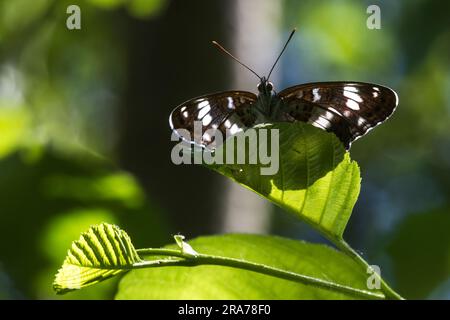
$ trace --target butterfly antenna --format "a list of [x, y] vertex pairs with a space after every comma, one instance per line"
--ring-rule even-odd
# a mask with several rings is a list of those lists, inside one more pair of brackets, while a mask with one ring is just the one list
[[270, 70], [269, 74], [268, 75], [267, 80], [269, 79], [271, 74], [279, 60], [284, 52], [286, 48], [293, 36], [296, 31], [296, 28], [294, 28], [291, 33], [283, 48], [281, 52], [277, 58], [275, 62]]
[[245, 64], [228, 51], [221, 45], [217, 42], [216, 41], [212, 41], [213, 44], [220, 50], [231, 57], [233, 59], [241, 65], [247, 69], [251, 72], [261, 80], [263, 78], [260, 76], [253, 70]]

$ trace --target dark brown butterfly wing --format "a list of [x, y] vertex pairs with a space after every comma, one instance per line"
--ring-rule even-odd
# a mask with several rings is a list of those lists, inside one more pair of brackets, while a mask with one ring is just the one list
[[[256, 103], [257, 99], [256, 95], [252, 93], [243, 91], [228, 91], [202, 96], [186, 101], [174, 109], [171, 114], [169, 120], [171, 128], [182, 138], [191, 143], [195, 143], [203, 147], [211, 147], [214, 142], [212, 136], [206, 132], [209, 129], [221, 131], [223, 137], [227, 137], [227, 129], [232, 134], [253, 126], [256, 122], [257, 118], [257, 114], [252, 106]], [[197, 120], [201, 130], [201, 136], [194, 137], [194, 125]], [[187, 130], [190, 134], [191, 138], [187, 139], [180, 133], [179, 129]]]
[[348, 149], [354, 140], [364, 135], [370, 130], [387, 119], [394, 111], [398, 103], [397, 94], [389, 88], [374, 84], [357, 82], [320, 82], [318, 83], [310, 83], [291, 87], [281, 91], [278, 95], [281, 100], [281, 107], [278, 117], [280, 121], [304, 121], [331, 132], [335, 133]]

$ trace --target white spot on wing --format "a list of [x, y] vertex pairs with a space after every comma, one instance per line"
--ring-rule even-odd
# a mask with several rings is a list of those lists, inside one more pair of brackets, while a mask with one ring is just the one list
[[353, 86], [344, 86], [344, 91], [347, 91], [357, 93], [359, 91], [358, 88], [357, 88]]
[[205, 100], [201, 101], [199, 104], [198, 102], [197, 109], [201, 109], [204, 108], [204, 107], [209, 105], [209, 101], [207, 100]]
[[227, 97], [228, 103], [227, 107], [229, 108], [227, 109], [234, 109], [234, 103], [233, 98], [229, 97]]
[[362, 102], [363, 100], [359, 94], [354, 92], [346, 91], [344, 91], [344, 96], [357, 102]]
[[[207, 103], [205, 104], [204, 105], [202, 109], [201, 108], [198, 114], [198, 118], [201, 119], [208, 114], [208, 113], [211, 109], [210, 105], [209, 105], [208, 101], [205, 101], [200, 103], [203, 104], [205, 102]], [[200, 104], [199, 105], [200, 107]]]
[[360, 108], [359, 109], [359, 105], [356, 101], [349, 99], [348, 99], [346, 103], [346, 106], [353, 110], [359, 110]]
[[323, 129], [328, 129], [331, 125], [330, 121], [325, 118], [321, 117], [319, 117], [315, 122], [320, 125]]
[[321, 99], [321, 95], [319, 94], [319, 90], [320, 89], [316, 88], [312, 90], [313, 96], [313, 102], [316, 102], [320, 100]]
[[202, 122], [203, 126], [207, 126], [211, 123], [212, 119], [211, 115], [207, 114], [203, 117]]
[[188, 118], [189, 114], [188, 111], [184, 111], [183, 113], [182, 111], [182, 115], [184, 118]]
[[332, 107], [327, 108], [332, 112], [336, 114], [341, 115], [341, 112], [340, 112], [334, 108]]

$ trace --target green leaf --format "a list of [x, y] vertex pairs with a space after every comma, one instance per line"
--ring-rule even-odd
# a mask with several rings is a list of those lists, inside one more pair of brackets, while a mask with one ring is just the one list
[[[215, 265], [200, 265], [195, 267], [188, 267], [172, 266], [133, 270], [126, 274], [121, 280], [116, 298], [121, 299], [301, 299], [352, 299], [356, 296], [283, 279], [268, 275], [241, 269]], [[272, 236], [234, 234], [218, 236], [201, 237], [188, 242], [199, 253], [239, 259], [293, 272], [362, 290], [368, 291], [366, 284], [368, 275], [349, 257], [325, 245], [314, 244]], [[161, 257], [151, 256], [147, 259], [157, 259]], [[178, 248], [175, 244], [170, 248]], [[379, 291], [371, 292], [380, 294]]]
[[136, 263], [141, 261], [128, 235], [116, 226], [105, 223], [93, 226], [86, 232], [81, 235], [79, 241], [74, 241], [61, 268], [56, 275], [53, 286], [54, 290], [59, 294], [78, 289], [97, 283], [120, 273], [128, 270]]
[[[259, 194], [304, 220], [329, 237], [341, 239], [360, 190], [360, 174], [358, 164], [351, 160], [349, 154], [335, 135], [304, 123], [278, 123], [254, 128], [258, 131], [262, 129], [279, 129], [279, 171], [274, 175], [261, 175], [260, 168], [268, 165], [254, 164], [214, 164], [209, 167]], [[228, 140], [215, 152], [219, 155], [225, 154], [227, 149], [226, 145], [232, 140]], [[254, 143], [254, 137], [250, 137], [248, 144]], [[237, 136], [246, 134], [244, 132], [240, 132]]]

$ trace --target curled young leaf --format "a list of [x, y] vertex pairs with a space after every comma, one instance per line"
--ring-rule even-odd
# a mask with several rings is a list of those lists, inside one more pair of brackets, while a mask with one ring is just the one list
[[79, 289], [96, 283], [128, 270], [136, 263], [141, 261], [127, 233], [114, 225], [103, 223], [102, 224], [93, 226], [86, 232], [81, 235], [79, 240], [73, 242], [61, 267], [56, 275], [53, 285], [54, 290], [59, 294], [65, 293], [69, 291]]

